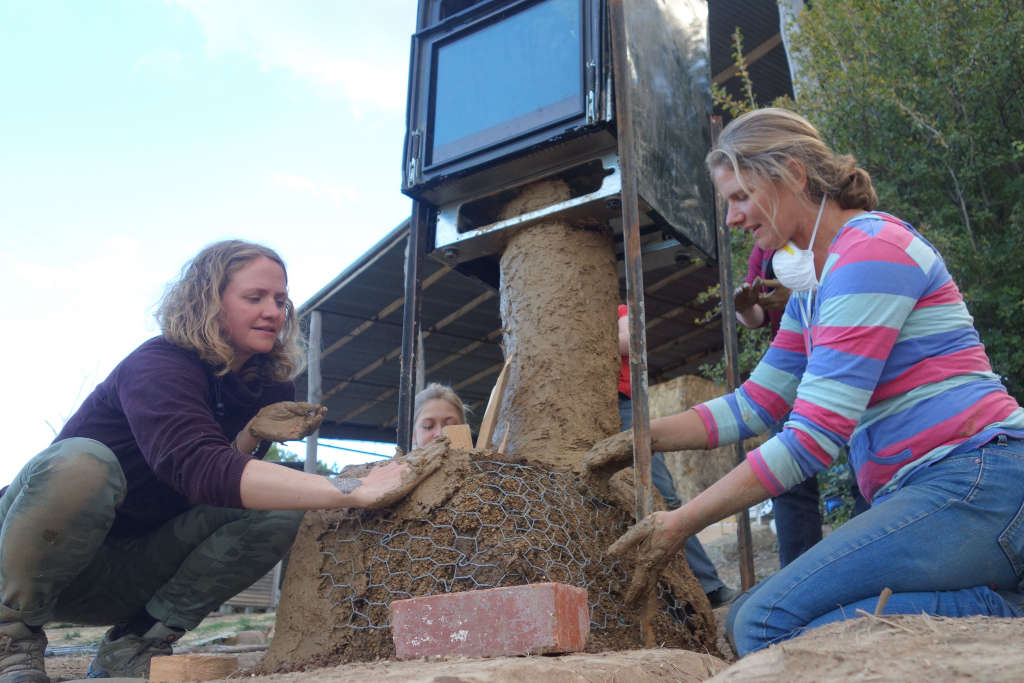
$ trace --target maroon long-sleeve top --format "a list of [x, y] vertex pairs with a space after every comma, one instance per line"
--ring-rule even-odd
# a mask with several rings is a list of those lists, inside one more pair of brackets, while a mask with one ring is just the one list
[[[242, 508], [240, 489], [241, 473], [251, 456], [232, 448], [233, 438], [262, 407], [280, 401], [295, 400], [293, 382], [245, 383], [235, 372], [220, 376], [194, 352], [179, 347], [159, 336], [147, 341], [126, 357], [93, 392], [64, 426], [56, 440], [86, 436], [107, 445], [117, 457], [127, 480], [127, 495], [116, 516], [112, 535], [136, 535], [154, 528], [196, 504]], [[264, 442], [254, 457], [263, 457], [270, 446]]]

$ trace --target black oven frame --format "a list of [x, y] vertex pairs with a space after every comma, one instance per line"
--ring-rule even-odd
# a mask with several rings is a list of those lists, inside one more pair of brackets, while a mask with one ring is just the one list
[[423, 26], [412, 36], [406, 132], [403, 163], [402, 191], [409, 196], [436, 205], [481, 194], [515, 182], [516, 166], [505, 163], [528, 154], [532, 157], [531, 166], [557, 166], [562, 160], [579, 156], [580, 150], [596, 146], [579, 139], [605, 132], [597, 146], [606, 147], [615, 140], [607, 131], [613, 127], [610, 50], [602, 0], [578, 0], [581, 27], [580, 54], [581, 103], [576, 112], [551, 120], [539, 115], [526, 130], [506, 138], [463, 150], [457, 155], [432, 164], [428, 158], [431, 143], [437, 55], [440, 46], [525, 10], [545, 0], [491, 0], [477, 3], [449, 17], [440, 17], [438, 9], [442, 0], [432, 0], [421, 14], [421, 21], [434, 23]]

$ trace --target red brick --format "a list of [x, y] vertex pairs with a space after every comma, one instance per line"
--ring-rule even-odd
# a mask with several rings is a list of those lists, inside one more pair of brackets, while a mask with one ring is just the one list
[[484, 657], [573, 652], [582, 651], [589, 636], [590, 617], [586, 589], [559, 583], [536, 584], [445, 594], [392, 601], [391, 606], [391, 625], [398, 659], [407, 659], [435, 655], [448, 655]]

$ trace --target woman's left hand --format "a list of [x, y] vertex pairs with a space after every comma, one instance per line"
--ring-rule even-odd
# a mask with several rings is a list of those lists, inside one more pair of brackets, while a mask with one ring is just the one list
[[304, 402], [284, 401], [265, 406], [248, 423], [247, 430], [250, 435], [260, 440], [281, 442], [303, 438], [317, 429], [327, 412], [326, 407]]
[[635, 560], [633, 566], [633, 577], [627, 590], [625, 598], [626, 602], [632, 604], [642, 604], [656, 589], [661, 573], [672, 558], [682, 547], [687, 537], [685, 531], [675, 526], [672, 512], [657, 511], [649, 515], [632, 527], [607, 549], [610, 555], [621, 558], [635, 549]]
[[352, 493], [359, 498], [360, 506], [369, 509], [376, 509], [390, 506], [405, 497], [425, 479], [439, 468], [446, 449], [442, 443], [435, 447], [427, 447], [407, 456], [399, 456], [389, 463], [372, 468], [368, 474], [361, 478], [361, 483]]
[[789, 289], [783, 286], [776, 280], [766, 280], [763, 284], [771, 290], [767, 293], [761, 294], [758, 299], [758, 303], [766, 310], [783, 310], [786, 306], [791, 293]]

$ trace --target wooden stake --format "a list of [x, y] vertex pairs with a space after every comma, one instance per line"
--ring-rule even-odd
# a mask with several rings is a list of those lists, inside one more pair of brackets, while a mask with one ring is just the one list
[[881, 592], [874, 613], [875, 617], [881, 614], [888, 600], [893, 592], [889, 587], [885, 587]]
[[500, 444], [497, 450], [498, 453], [504, 454], [509, 435], [511, 428], [511, 423], [509, 423], [506, 428], [504, 435]]
[[478, 435], [476, 445], [476, 450], [489, 450], [495, 426], [500, 410], [511, 362], [510, 356], [502, 369], [491, 392]]

